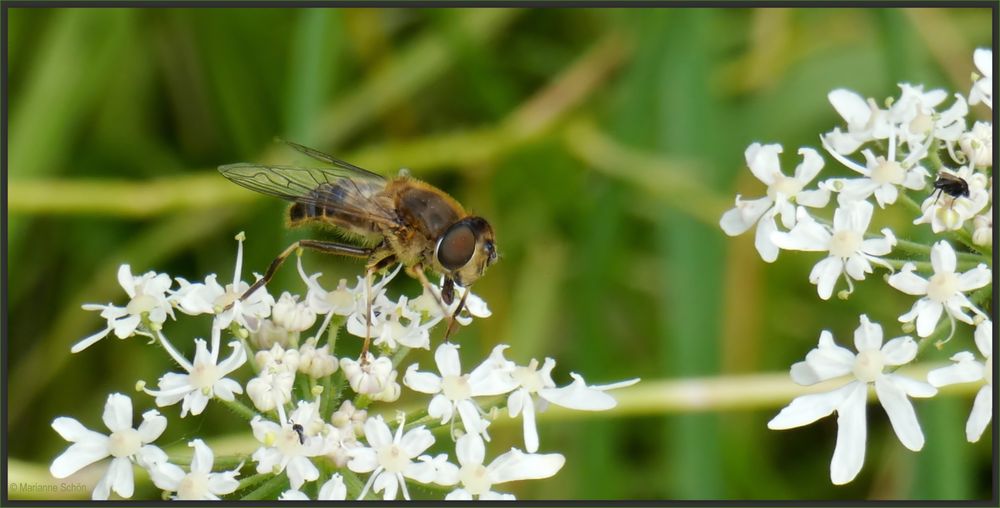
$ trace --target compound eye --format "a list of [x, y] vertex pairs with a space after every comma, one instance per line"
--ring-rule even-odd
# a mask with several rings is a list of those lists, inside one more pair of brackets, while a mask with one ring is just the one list
[[450, 271], [456, 270], [466, 265], [472, 257], [475, 251], [476, 245], [476, 236], [469, 225], [462, 223], [454, 225], [445, 232], [439, 243], [437, 251], [437, 256], [438, 260], [443, 267]]

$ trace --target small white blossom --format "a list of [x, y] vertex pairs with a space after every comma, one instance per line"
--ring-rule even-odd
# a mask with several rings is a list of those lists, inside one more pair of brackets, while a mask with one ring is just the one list
[[877, 203], [882, 208], [889, 204], [895, 203], [899, 193], [898, 187], [914, 190], [923, 189], [926, 184], [925, 180], [929, 174], [925, 168], [918, 164], [919, 160], [926, 156], [927, 151], [925, 146], [913, 151], [900, 161], [896, 161], [897, 149], [895, 130], [888, 137], [888, 152], [886, 156], [876, 155], [869, 149], [861, 150], [866, 162], [863, 165], [849, 159], [834, 149], [825, 137], [820, 137], [827, 152], [846, 167], [861, 174], [862, 178], [835, 178], [827, 181], [821, 186], [838, 192], [838, 203], [842, 205], [850, 201], [865, 200], [874, 194]]
[[75, 419], [67, 417], [57, 417], [51, 426], [62, 437], [73, 444], [53, 461], [49, 470], [54, 478], [66, 478], [84, 467], [108, 457], [112, 457], [107, 469], [92, 493], [92, 500], [107, 500], [112, 490], [123, 498], [130, 498], [134, 491], [133, 462], [148, 469], [166, 461], [166, 454], [159, 448], [152, 444], [166, 428], [167, 420], [154, 409], [143, 413], [143, 420], [137, 429], [132, 428], [132, 400], [126, 395], [116, 393], [109, 395], [104, 408], [103, 421], [112, 434], [104, 435], [88, 429]]
[[936, 233], [951, 230], [958, 230], [964, 225], [965, 221], [972, 219], [987, 206], [990, 200], [989, 185], [989, 180], [984, 174], [972, 171], [971, 167], [963, 167], [955, 171], [943, 170], [947, 173], [964, 180], [968, 184], [969, 196], [954, 197], [939, 191], [934, 192], [926, 198], [921, 206], [923, 212], [922, 216], [913, 221], [913, 224], [931, 224], [932, 231]]
[[268, 371], [264, 370], [246, 384], [246, 392], [256, 408], [260, 411], [264, 412], [273, 410], [290, 401], [296, 373], [285, 370]]
[[[316, 501], [341, 501], [347, 499], [347, 490], [342, 476], [338, 473], [334, 473], [331, 478], [321, 486]], [[280, 495], [279, 500], [311, 501], [303, 492], [296, 490], [287, 490]]]
[[258, 414], [250, 421], [254, 436], [262, 445], [252, 454], [252, 459], [257, 462], [257, 473], [287, 473], [292, 489], [299, 489], [304, 482], [318, 479], [319, 471], [309, 458], [323, 454], [325, 443], [324, 436], [317, 434], [313, 434], [316, 412], [312, 402], [300, 402], [298, 407], [286, 420], [283, 415], [284, 411], [278, 406], [281, 423], [265, 420]]
[[297, 342], [300, 334], [277, 325], [270, 318], [262, 318], [257, 329], [249, 332], [249, 341], [256, 349], [265, 350], [269, 349], [276, 344], [286, 348], [290, 347]]
[[157, 487], [168, 492], [177, 493], [171, 497], [177, 500], [219, 500], [221, 496], [233, 493], [239, 486], [239, 482], [236, 478], [242, 465], [238, 466], [233, 470], [222, 472], [212, 472], [214, 461], [214, 452], [200, 439], [195, 439], [187, 444], [195, 450], [190, 465], [190, 472], [186, 473], [177, 465], [170, 463], [164, 463], [152, 468], [150, 472], [152, 480]]
[[412, 390], [422, 393], [434, 395], [428, 407], [428, 415], [436, 419], [440, 418], [442, 424], [452, 421], [453, 416], [456, 411], [461, 419], [466, 432], [480, 434], [489, 441], [487, 430], [489, 422], [481, 416], [482, 410], [472, 398], [476, 397], [501, 395], [509, 392], [518, 386], [511, 376], [514, 366], [513, 362], [503, 360], [502, 351], [509, 346], [502, 344], [495, 347], [490, 357], [468, 374], [462, 374], [457, 345], [445, 342], [441, 344], [435, 352], [435, 360], [440, 376], [430, 372], [420, 372], [416, 363], [409, 366], [404, 377], [404, 384]]
[[993, 377], [992, 345], [993, 327], [991, 321], [987, 320], [978, 325], [974, 334], [975, 343], [984, 359], [982, 362], [976, 360], [972, 353], [965, 351], [955, 354], [951, 359], [955, 364], [928, 372], [928, 382], [935, 387], [939, 387], [959, 383], [964, 383], [980, 381], [985, 382], [984, 386], [978, 391], [974, 401], [972, 410], [966, 424], [966, 437], [969, 442], [977, 442], [992, 419]]
[[927, 337], [932, 333], [943, 312], [948, 312], [954, 330], [954, 320], [958, 319], [969, 324], [973, 324], [973, 319], [962, 310], [967, 308], [984, 317], [988, 317], [971, 302], [963, 293], [983, 287], [991, 282], [991, 271], [984, 263], [962, 274], [955, 273], [957, 261], [955, 252], [949, 243], [943, 240], [934, 244], [931, 250], [931, 263], [935, 274], [926, 280], [914, 273], [915, 267], [912, 263], [905, 263], [900, 272], [889, 277], [888, 281], [891, 286], [909, 295], [924, 296], [913, 305], [911, 310], [899, 317], [900, 322], [910, 322], [916, 320], [916, 332], [921, 337]]
[[991, 168], [993, 160], [992, 124], [980, 121], [975, 123], [973, 127], [970, 131], [962, 133], [958, 141], [959, 146], [966, 159], [970, 162], [973, 167], [980, 168]]
[[234, 400], [235, 394], [242, 393], [243, 389], [237, 381], [226, 377], [246, 362], [246, 352], [239, 340], [228, 343], [233, 353], [223, 361], [219, 362], [220, 338], [220, 329], [212, 328], [212, 347], [210, 351], [203, 339], [195, 339], [196, 351], [193, 362], [189, 362], [171, 347], [165, 348], [177, 363], [184, 369], [186, 373], [167, 373], [158, 380], [159, 390], [144, 389], [145, 392], [156, 397], [156, 405], [161, 407], [175, 404], [182, 400], [181, 418], [185, 417], [189, 411], [194, 415], [201, 414], [210, 399], [216, 397], [228, 401]]
[[71, 348], [71, 352], [77, 353], [92, 345], [112, 332], [121, 340], [136, 334], [144, 318], [153, 326], [161, 326], [165, 321], [167, 316], [174, 317], [173, 311], [165, 295], [171, 284], [170, 277], [166, 274], [160, 274], [150, 271], [138, 277], [132, 276], [129, 264], [124, 264], [119, 267], [117, 275], [119, 284], [131, 299], [125, 307], [110, 305], [85, 304], [81, 307], [85, 310], [100, 310], [102, 318], [106, 319], [107, 324], [105, 329], [78, 342]]
[[347, 465], [350, 470], [359, 473], [372, 473], [358, 498], [362, 500], [371, 488], [376, 492], [382, 492], [384, 500], [394, 500], [398, 490], [402, 490], [404, 499], [410, 499], [404, 479], [409, 479], [422, 483], [431, 483], [437, 476], [437, 471], [432, 463], [424, 461], [413, 462], [419, 456], [434, 443], [434, 438], [430, 431], [421, 425], [404, 433], [404, 422], [400, 421], [397, 432], [393, 435], [381, 416], [367, 419], [364, 425], [365, 439], [369, 445], [352, 449], [349, 453], [351, 457]]
[[[511, 374], [518, 385], [507, 398], [508, 413], [513, 419], [522, 414], [525, 449], [532, 454], [538, 450], [539, 442], [535, 419], [536, 401], [532, 396], [537, 394], [537, 411], [544, 411], [549, 403], [575, 410], [600, 411], [612, 409], [618, 402], [604, 391], [630, 386], [639, 382], [638, 378], [605, 385], [588, 385], [580, 375], [570, 372], [574, 382], [564, 387], [558, 388], [550, 375], [556, 363], [552, 358], [546, 358], [544, 364], [539, 369], [537, 360], [532, 359], [527, 366], [517, 366]], [[495, 350], [494, 354], [500, 357], [496, 361], [503, 361], [502, 350]]]
[[924, 437], [909, 397], [932, 397], [937, 390], [928, 384], [886, 371], [886, 367], [897, 366], [911, 362], [917, 354], [917, 344], [908, 336], [894, 338], [883, 345], [883, 334], [881, 326], [868, 320], [863, 314], [860, 318], [861, 324], [853, 336], [857, 355], [836, 344], [831, 333], [825, 330], [820, 335], [818, 347], [808, 353], [805, 361], [794, 364], [791, 369], [791, 377], [797, 384], [810, 385], [847, 375], [852, 379], [842, 386], [829, 392], [804, 395], [796, 398], [767, 424], [771, 430], [782, 430], [807, 425], [836, 411], [838, 415], [838, 436], [831, 464], [831, 479], [834, 484], [844, 484], [853, 480], [861, 469], [864, 461], [866, 441], [866, 401], [869, 383], [874, 385], [876, 394], [887, 414], [896, 434], [904, 446], [917, 452], [924, 446]]
[[867, 273], [873, 272], [871, 264], [875, 263], [890, 269], [892, 268], [879, 257], [888, 254], [897, 241], [889, 228], [882, 229], [883, 238], [864, 239], [873, 214], [873, 205], [864, 200], [846, 203], [835, 211], [832, 231], [814, 220], [802, 208], [796, 226], [789, 232], [776, 232], [773, 236], [773, 242], [782, 249], [808, 251], [826, 251], [829, 255], [814, 266], [809, 277], [810, 282], [817, 285], [818, 295], [825, 300], [829, 299], [837, 280], [845, 273], [850, 292], [854, 290], [850, 279], [864, 280]]
[[516, 500], [513, 495], [493, 491], [494, 485], [515, 481], [548, 478], [555, 475], [565, 463], [565, 457], [559, 453], [546, 454], [524, 453], [515, 448], [497, 457], [488, 465], [484, 465], [485, 457], [485, 444], [478, 434], [466, 434], [459, 438], [456, 444], [456, 454], [460, 467], [448, 463], [440, 464], [437, 483], [448, 485], [461, 485], [446, 495], [445, 500], [500, 500], [507, 501]]
[[367, 411], [363, 409], [357, 409], [350, 400], [344, 400], [340, 407], [337, 411], [333, 412], [330, 418], [332, 424], [342, 432], [349, 435], [358, 436], [362, 435], [364, 422], [367, 421]]
[[939, 112], [935, 109], [947, 98], [947, 92], [939, 89], [924, 92], [922, 85], [910, 85], [906, 83], [899, 83], [902, 92], [900, 98], [893, 103], [889, 110], [890, 122], [898, 126], [896, 131], [900, 142], [905, 142], [911, 152], [919, 150], [932, 138], [944, 141], [950, 148], [965, 130], [965, 118], [968, 112], [968, 106], [961, 94], [954, 94], [956, 99], [952, 106], [945, 111]]
[[288, 330], [295, 332], [300, 332], [309, 329], [316, 322], [316, 314], [307, 304], [298, 302], [297, 298], [286, 291], [281, 294], [278, 300], [274, 305], [271, 314], [271, 318], [275, 324]]
[[988, 211], [973, 218], [973, 233], [972, 235], [973, 243], [980, 246], [991, 246], [993, 238], [992, 219], [993, 214], [992, 205]]
[[324, 378], [334, 373], [338, 368], [338, 361], [329, 351], [329, 344], [316, 348], [317, 339], [314, 337], [307, 340], [299, 349], [299, 359], [298, 370], [303, 373], [315, 379]]
[[780, 215], [784, 228], [791, 228], [796, 224], [796, 204], [822, 209], [829, 201], [829, 191], [825, 189], [803, 190], [816, 176], [823, 167], [824, 161], [814, 149], [800, 148], [798, 152], [804, 160], [796, 168], [794, 176], [785, 176], [781, 171], [778, 155], [783, 152], [780, 144], [762, 145], [754, 142], [745, 150], [745, 157], [749, 168], [756, 178], [768, 186], [766, 196], [755, 200], [745, 201], [737, 194], [735, 208], [725, 212], [720, 220], [720, 226], [727, 235], [735, 236], [743, 233], [756, 224], [755, 245], [764, 262], [774, 262], [778, 255], [778, 249], [770, 237], [777, 229], [774, 218]]
[[396, 375], [389, 357], [383, 356], [376, 359], [371, 353], [367, 353], [366, 362], [360, 362], [347, 357], [340, 360], [340, 365], [347, 380], [353, 391], [359, 394], [373, 395], [383, 393], [388, 387], [391, 391], [394, 384], [397, 395], [399, 387], [395, 380]]
[[823, 136], [824, 140], [839, 154], [849, 155], [866, 143], [874, 140], [887, 139], [894, 128], [891, 124], [889, 117], [889, 111], [879, 108], [873, 98], [866, 99], [855, 92], [845, 89], [835, 89], [828, 94], [828, 99], [835, 110], [846, 122], [847, 131], [843, 132], [838, 127]]
[[262, 371], [267, 370], [272, 372], [285, 371], [294, 373], [298, 368], [301, 359], [299, 350], [292, 348], [284, 348], [276, 343], [268, 350], [258, 351], [255, 355], [254, 359], [258, 367]]
[[384, 346], [390, 350], [394, 350], [400, 345], [411, 348], [418, 348], [429, 349], [430, 341], [429, 329], [438, 321], [430, 321], [426, 323], [421, 323], [421, 314], [410, 309], [407, 298], [403, 295], [396, 304], [387, 301], [379, 307], [370, 329], [366, 325], [363, 319], [363, 315], [354, 314], [347, 320], [347, 331], [353, 335], [363, 337], [370, 332], [374, 344], [378, 346]]
[[463, 311], [455, 319], [461, 326], [468, 326], [474, 318], [489, 318], [492, 314], [485, 301], [477, 295], [472, 293], [470, 289], [456, 286], [454, 298], [451, 304], [442, 310], [441, 287], [443, 283], [443, 277], [439, 284], [430, 284], [430, 288], [424, 288], [420, 296], [409, 301], [408, 304], [411, 310], [428, 316], [428, 320], [425, 324], [429, 329], [441, 321], [449, 318], [454, 315], [461, 300], [466, 293]]
[[974, 76], [975, 81], [969, 93], [969, 104], [974, 105], [982, 102], [992, 110], [992, 97], [993, 89], [992, 76], [993, 56], [992, 49], [986, 48], [980, 48], [975, 50], [973, 57], [975, 65], [979, 72], [979, 76]]
[[215, 314], [214, 326], [227, 329], [233, 321], [252, 333], [259, 328], [261, 320], [270, 316], [271, 309], [275, 302], [273, 297], [267, 292], [266, 287], [261, 287], [245, 299], [240, 298], [250, 288], [249, 284], [241, 280], [244, 235], [240, 233], [236, 238], [238, 242], [238, 249], [234, 272], [233, 282], [224, 287], [218, 283], [216, 274], [209, 275], [203, 283], [190, 283], [184, 279], [177, 278], [180, 288], [172, 294], [171, 298], [183, 312], [190, 315]]

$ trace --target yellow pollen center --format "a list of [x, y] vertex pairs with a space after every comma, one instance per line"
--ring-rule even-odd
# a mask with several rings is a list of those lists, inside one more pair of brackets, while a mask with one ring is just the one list
[[927, 134], [933, 129], [934, 123], [932, 117], [926, 114], [920, 113], [910, 122], [909, 129], [912, 133], [919, 134]]
[[444, 376], [442, 380], [442, 392], [447, 398], [453, 401], [466, 400], [471, 397], [471, 389], [468, 382], [467, 376]]
[[871, 170], [871, 179], [877, 183], [882, 184], [886, 184], [899, 185], [903, 183], [905, 179], [905, 172], [900, 164], [895, 161], [888, 161], [880, 159], [878, 164]]
[[195, 472], [191, 472], [184, 477], [179, 484], [177, 492], [178, 499], [191, 500], [200, 500], [208, 491], [208, 478], [205, 473]]
[[392, 444], [381, 448], [377, 452], [377, 459], [379, 464], [383, 466], [385, 470], [391, 473], [399, 473], [404, 471], [406, 467], [410, 464], [410, 460], [396, 444]]
[[488, 477], [486, 469], [482, 464], [471, 464], [461, 467], [459, 474], [459, 478], [464, 487], [471, 495], [480, 496], [490, 491], [492, 484]]
[[880, 350], [866, 350], [860, 352], [856, 357], [853, 369], [853, 373], [858, 380], [867, 383], [874, 382], [882, 373], [884, 365], [884, 357]]
[[127, 312], [132, 315], [140, 315], [151, 310], [156, 307], [157, 303], [156, 299], [150, 295], [140, 294], [135, 297], [127, 304], [126, 309]]
[[949, 298], [958, 293], [958, 278], [956, 274], [952, 273], [937, 273], [930, 278], [927, 290], [927, 296], [934, 301], [943, 303]]
[[129, 428], [113, 432], [109, 437], [108, 444], [108, 448], [111, 455], [117, 458], [127, 457], [137, 454], [141, 447], [141, 440], [138, 431], [134, 429]]
[[204, 390], [210, 389], [221, 377], [218, 366], [209, 362], [204, 363], [195, 363], [192, 370], [189, 375], [189, 380], [192, 386]]
[[858, 252], [862, 242], [862, 235], [856, 232], [849, 230], [843, 230], [835, 233], [830, 241], [829, 252], [833, 256], [841, 258], [847, 258]]
[[767, 193], [771, 199], [775, 199], [776, 195], [779, 193], [783, 194], [787, 199], [791, 200], [803, 189], [803, 183], [794, 178], [782, 175], [778, 175], [771, 186], [769, 186]]

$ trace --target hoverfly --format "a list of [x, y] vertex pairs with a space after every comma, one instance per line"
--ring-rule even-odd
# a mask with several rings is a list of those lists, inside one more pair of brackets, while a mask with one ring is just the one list
[[[347, 243], [313, 240], [300, 240], [291, 244], [272, 261], [262, 278], [256, 281], [240, 298], [245, 299], [268, 282], [287, 257], [300, 248], [366, 259], [366, 279], [369, 289], [373, 273], [399, 263], [433, 295], [425, 270], [445, 276], [438, 301], [444, 310], [453, 303], [455, 286], [467, 287], [481, 277], [487, 268], [497, 260], [494, 231], [486, 219], [468, 214], [460, 204], [444, 192], [424, 182], [402, 175], [390, 180], [332, 156], [292, 142], [280, 140], [296, 150], [331, 167], [305, 167], [241, 163], [219, 166], [220, 173], [232, 182], [254, 191], [292, 201], [288, 214], [291, 227], [314, 223], [324, 223], [334, 226], [355, 241]], [[455, 320], [465, 305], [466, 290], [451, 318], [444, 338], [450, 336]], [[365, 360], [371, 332], [363, 344], [361, 357]], [[372, 301], [367, 302], [367, 321], [370, 328]]]
[[970, 193], [968, 184], [965, 180], [958, 176], [950, 173], [943, 172], [939, 172], [938, 177], [933, 184], [933, 186], [938, 195], [934, 202], [935, 204], [942, 194], [947, 194], [953, 198], [952, 203], [954, 205], [954, 199], [961, 197], [969, 197]]

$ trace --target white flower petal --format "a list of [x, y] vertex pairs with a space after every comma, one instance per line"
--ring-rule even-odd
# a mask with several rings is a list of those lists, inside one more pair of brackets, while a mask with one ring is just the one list
[[537, 391], [538, 395], [544, 399], [554, 404], [571, 409], [593, 411], [598, 411], [612, 409], [617, 405], [617, 400], [602, 391], [587, 387], [582, 377], [575, 373], [570, 374], [574, 380], [570, 385], [560, 388], [544, 388]]
[[981, 388], [976, 395], [973, 407], [966, 425], [966, 434], [968, 442], [977, 442], [980, 438], [992, 417], [992, 396], [990, 384]]
[[958, 276], [958, 291], [967, 292], [972, 290], [981, 288], [990, 283], [992, 279], [992, 272], [985, 264], [981, 264], [976, 267]]
[[376, 451], [371, 448], [354, 448], [349, 451], [350, 459], [347, 464], [348, 467], [352, 472], [363, 473], [374, 471], [379, 465]]
[[441, 344], [437, 349], [435, 353], [435, 362], [442, 377], [451, 376], [461, 376], [461, 366], [458, 351], [458, 346], [447, 342]]
[[81, 469], [110, 455], [106, 442], [102, 442], [94, 440], [90, 440], [72, 444], [69, 448], [57, 457], [50, 466], [49, 470], [53, 477], [58, 478], [65, 478], [75, 473]]
[[132, 400], [127, 396], [119, 393], [109, 394], [107, 399], [102, 417], [103, 421], [107, 428], [113, 432], [132, 428]]
[[469, 500], [473, 500], [472, 496], [469, 492], [464, 489], [459, 488], [452, 491], [445, 496], [445, 500], [448, 501], [462, 500], [463, 501]]
[[883, 376], [901, 390], [909, 397], [916, 398], [927, 398], [932, 397], [938, 393], [937, 389], [928, 383], [923, 381], [914, 379], [901, 375], [893, 373], [888, 373]]
[[878, 350], [882, 347], [883, 335], [882, 327], [879, 324], [871, 322], [866, 315], [860, 315], [860, 325], [856, 330], [854, 334], [854, 342], [856, 350], [860, 352], [867, 350]]
[[927, 294], [928, 284], [927, 280], [913, 273], [914, 267], [913, 263], [906, 263], [900, 271], [890, 276], [888, 282], [891, 286], [909, 295], [920, 296]]
[[319, 476], [319, 471], [308, 458], [301, 456], [294, 456], [288, 463], [286, 469], [286, 473], [289, 479], [290, 485], [293, 489], [298, 489], [307, 481], [315, 481]]
[[381, 448], [387, 446], [393, 442], [392, 434], [389, 428], [385, 423], [381, 415], [376, 416], [368, 419], [363, 426], [366, 438], [370, 446], [374, 448]]
[[971, 353], [966, 353], [967, 359], [946, 367], [935, 369], [929, 372], [927, 376], [928, 381], [932, 386], [939, 387], [955, 384], [971, 382], [980, 380], [983, 376], [983, 369], [981, 365], [973, 359]]
[[844, 386], [829, 392], [803, 395], [795, 398], [773, 418], [767, 424], [768, 428], [774, 430], [783, 430], [807, 425], [833, 413], [855, 389], [856, 383], [850, 383]]
[[189, 443], [189, 446], [194, 448], [194, 452], [190, 466], [191, 472], [209, 473], [212, 471], [214, 460], [214, 455], [211, 449], [200, 439], [195, 439]]
[[811, 271], [809, 278], [810, 282], [817, 285], [818, 296], [824, 300], [828, 300], [831, 296], [836, 283], [844, 269], [844, 264], [841, 258], [831, 256], [825, 258], [816, 264]]
[[941, 240], [933, 245], [931, 251], [931, 264], [936, 274], [945, 273], [954, 273], [957, 262], [955, 251], [948, 242]]
[[412, 459], [418, 456], [433, 444], [435, 440], [431, 432], [421, 425], [405, 433], [402, 438], [399, 444], [400, 448], [405, 452], [406, 456]]
[[864, 461], [866, 441], [866, 403], [867, 385], [863, 383], [851, 383], [849, 391], [838, 409], [838, 432], [836, 444], [831, 463], [831, 482], [838, 485], [845, 484], [853, 480], [861, 470]]
[[130, 498], [134, 492], [134, 477], [132, 463], [126, 458], [116, 458], [111, 461], [112, 462], [106, 475], [109, 481], [112, 490], [120, 496], [124, 498]]
[[993, 332], [992, 321], [986, 320], [976, 327], [974, 334], [974, 340], [981, 354], [985, 357], [992, 357], [992, 340]]
[[757, 222], [763, 214], [769, 210], [773, 204], [773, 200], [768, 197], [764, 197], [752, 200], [743, 200], [738, 196], [736, 199], [736, 206], [724, 213], [720, 221], [720, 226], [727, 235], [732, 236], [736, 236], [745, 232]]
[[148, 410], [143, 415], [143, 420], [137, 430], [142, 443], [146, 444], [155, 441], [163, 432], [167, 425], [167, 419], [155, 410]]
[[916, 356], [918, 347], [915, 341], [909, 336], [905, 336], [895, 338], [887, 342], [882, 348], [883, 358], [886, 364], [894, 366], [902, 365], [911, 362]]
[[494, 484], [531, 479], [541, 479], [550, 477], [557, 473], [565, 463], [565, 457], [559, 453], [545, 454], [526, 454], [517, 449], [513, 449], [498, 457], [487, 467], [488, 475]]
[[346, 500], [347, 494], [347, 489], [341, 474], [337, 473], [332, 475], [331, 479], [324, 483], [320, 489], [318, 495], [318, 500]]
[[820, 188], [820, 189], [800, 191], [796, 196], [796, 202], [801, 205], [813, 208], [823, 208], [829, 203], [830, 195], [830, 191], [825, 188]]
[[884, 376], [875, 380], [875, 387], [876, 393], [889, 418], [895, 433], [905, 447], [914, 451], [919, 451], [924, 446], [924, 438], [915, 414], [912, 404], [901, 387], [897, 386], [892, 377]]
[[922, 299], [916, 303], [924, 302], [921, 309], [917, 315], [916, 320], [916, 328], [918, 336], [923, 337], [927, 337], [932, 333], [938, 322], [943, 312], [944, 308], [941, 303], [927, 299]]
[[58, 417], [51, 424], [52, 428], [64, 439], [71, 442], [85, 442], [89, 441], [98, 442], [102, 442], [107, 439], [107, 436], [88, 429], [75, 419], [68, 417]]
[[428, 407], [428, 416], [436, 419], [440, 418], [440, 422], [443, 424], [451, 420], [454, 410], [454, 404], [446, 397], [442, 394], [437, 394], [432, 399]]
[[770, 263], [777, 259], [779, 251], [778, 247], [773, 243], [772, 236], [777, 230], [773, 215], [768, 214], [761, 218], [758, 224], [755, 237], [755, 246], [763, 261]]
[[373, 485], [373, 491], [378, 492], [382, 492], [382, 496], [383, 500], [394, 500], [399, 489], [398, 481], [395, 473], [383, 472], [376, 476]]
[[835, 89], [828, 94], [828, 99], [836, 111], [845, 121], [849, 125], [862, 125], [867, 124], [871, 116], [871, 110], [863, 97], [852, 91], [845, 89]]
[[752, 143], [745, 151], [745, 159], [750, 170], [758, 180], [769, 186], [773, 184], [776, 176], [780, 175], [780, 166], [779, 155], [783, 150], [780, 144], [773, 144], [763, 145], [759, 143]]
[[427, 372], [421, 372], [417, 370], [419, 364], [415, 363], [408, 367], [403, 379], [403, 384], [415, 391], [427, 394], [435, 394], [441, 391], [441, 378], [433, 373]]

